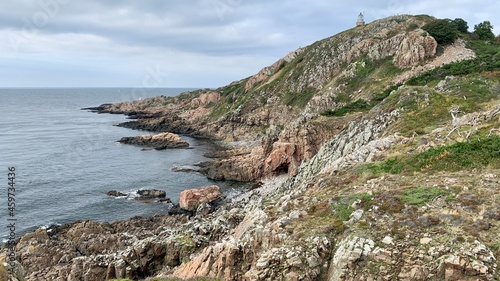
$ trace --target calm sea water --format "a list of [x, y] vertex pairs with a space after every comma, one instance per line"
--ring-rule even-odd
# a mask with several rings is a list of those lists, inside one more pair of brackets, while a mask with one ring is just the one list
[[[79, 109], [96, 105], [161, 95], [175, 95], [188, 89], [150, 89], [142, 91], [132, 89], [92, 88], [88, 89], [0, 89], [0, 207], [0, 229], [0, 237], [5, 240], [8, 212], [7, 207], [8, 167], [16, 167], [16, 233], [20, 235], [37, 227], [89, 219], [99, 221], [114, 221], [133, 217], [166, 213], [170, 205], [162, 203], [148, 203], [106, 196], [106, 191], [117, 190], [125, 193], [143, 189], [163, 189], [174, 202], [178, 202], [179, 194], [184, 189], [196, 188], [215, 183], [196, 173], [176, 173], [171, 171], [171, 167], [191, 164], [206, 160], [201, 154], [211, 147], [201, 140], [184, 137], [194, 149], [179, 149], [159, 151], [143, 151], [138, 147], [120, 144], [115, 142], [122, 137], [146, 134], [138, 131], [112, 126], [126, 120], [125, 116], [93, 113]], [[237, 192], [238, 187], [226, 182], [217, 182], [226, 193]]]

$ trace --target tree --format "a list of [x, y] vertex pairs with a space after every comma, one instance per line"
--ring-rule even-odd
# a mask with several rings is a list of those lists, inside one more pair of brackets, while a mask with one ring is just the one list
[[456, 18], [451, 22], [459, 32], [464, 33], [468, 33], [468, 23], [464, 20], [460, 18]]
[[478, 24], [474, 26], [474, 32], [481, 40], [492, 41], [495, 39], [495, 36], [492, 30], [493, 30], [493, 27], [489, 21], [485, 21], [483, 22]]
[[438, 19], [428, 23], [421, 28], [428, 32], [432, 37], [434, 37], [438, 44], [449, 44], [454, 42], [458, 37], [458, 33], [457, 29], [450, 19]]

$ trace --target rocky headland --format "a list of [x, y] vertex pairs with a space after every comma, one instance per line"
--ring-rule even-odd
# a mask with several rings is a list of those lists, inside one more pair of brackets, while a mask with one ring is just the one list
[[[120, 125], [128, 128], [209, 138], [223, 149], [210, 154], [212, 161], [199, 164], [201, 172], [213, 179], [255, 182], [253, 187], [231, 199], [224, 198], [216, 186], [184, 191], [180, 203], [170, 214], [108, 223], [83, 221], [28, 233], [16, 242], [16, 264], [0, 263], [0, 277], [12, 280], [174, 280], [196, 278], [203, 280], [499, 280], [500, 230], [500, 46], [479, 40], [470, 34], [463, 34], [453, 43], [442, 45], [425, 29], [436, 18], [404, 15], [384, 19], [351, 29], [293, 52], [252, 76], [217, 89], [192, 91], [175, 97], [155, 97], [139, 101], [100, 105], [95, 112], [125, 114], [135, 119]], [[4, 251], [0, 259], [8, 259]]]

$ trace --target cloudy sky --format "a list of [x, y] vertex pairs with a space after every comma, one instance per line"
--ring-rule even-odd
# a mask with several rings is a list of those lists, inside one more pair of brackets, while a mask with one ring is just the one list
[[285, 55], [289, 52], [352, 27], [360, 11], [364, 11], [366, 22], [397, 14], [429, 14], [439, 18], [464, 18], [469, 24], [469, 30], [473, 30], [473, 25], [488, 19], [495, 26], [495, 34], [500, 34], [500, 0], [376, 0], [339, 1], [333, 0], [275, 0], [116, 0], [112, 1], [82, 0], [1, 0], [0, 8], [0, 87], [217, 87], [251, 75]]

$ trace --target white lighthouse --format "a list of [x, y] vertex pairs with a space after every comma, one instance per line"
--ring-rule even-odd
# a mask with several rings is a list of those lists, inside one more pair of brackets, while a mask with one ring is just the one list
[[362, 12], [360, 12], [360, 14], [358, 16], [357, 23], [356, 21], [356, 26], [361, 26], [365, 25], [364, 16]]

